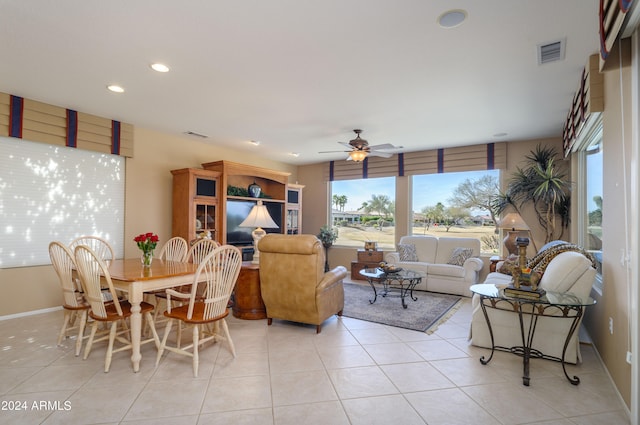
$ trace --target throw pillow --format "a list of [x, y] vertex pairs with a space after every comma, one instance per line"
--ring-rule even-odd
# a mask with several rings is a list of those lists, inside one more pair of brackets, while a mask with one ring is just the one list
[[418, 258], [415, 245], [413, 244], [398, 244], [397, 246], [398, 254], [399, 252], [400, 261], [411, 262], [417, 262]]
[[473, 248], [463, 248], [459, 247], [454, 249], [449, 260], [447, 264], [453, 265], [462, 266], [467, 259], [473, 256]]

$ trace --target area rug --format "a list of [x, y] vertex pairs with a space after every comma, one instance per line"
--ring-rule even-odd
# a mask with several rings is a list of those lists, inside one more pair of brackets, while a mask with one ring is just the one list
[[437, 327], [447, 319], [459, 308], [461, 297], [452, 295], [421, 291], [414, 291], [414, 297], [418, 297], [416, 302], [409, 297], [405, 299], [408, 307], [404, 309], [398, 296], [393, 293], [389, 296], [382, 297], [377, 285], [378, 297], [373, 305], [369, 300], [373, 300], [374, 296], [373, 290], [369, 284], [344, 283], [345, 302], [343, 315], [349, 317], [423, 332], [432, 333]]

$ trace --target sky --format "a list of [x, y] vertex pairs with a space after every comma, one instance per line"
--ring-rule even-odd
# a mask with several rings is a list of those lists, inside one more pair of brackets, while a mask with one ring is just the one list
[[[448, 201], [458, 185], [467, 179], [476, 180], [488, 173], [494, 173], [497, 179], [499, 174], [497, 170], [489, 171], [482, 171], [434, 174], [415, 176], [413, 182], [413, 211], [419, 211], [426, 206], [433, 206], [440, 202], [446, 206], [450, 206]], [[395, 177], [391, 177], [360, 180], [332, 181], [332, 195], [346, 195], [348, 199], [344, 211], [354, 211], [361, 207], [362, 203], [370, 200], [372, 194], [379, 195], [387, 195], [391, 200], [395, 199]], [[484, 214], [487, 212], [473, 211], [474, 214]]]

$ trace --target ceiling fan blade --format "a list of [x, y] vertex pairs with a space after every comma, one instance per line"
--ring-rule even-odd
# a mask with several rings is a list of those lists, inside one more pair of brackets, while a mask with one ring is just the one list
[[333, 151], [321, 151], [317, 153], [330, 153], [347, 152], [351, 152], [349, 151], [340, 150], [337, 150]]
[[389, 158], [393, 156], [393, 154], [389, 152], [385, 152], [379, 151], [375, 150], [377, 151], [371, 151], [369, 152], [369, 156], [376, 156], [385, 158]]
[[402, 146], [398, 147], [395, 146], [387, 143], [388, 144], [383, 144], [372, 146], [369, 147], [370, 150], [382, 150], [395, 149], [402, 148]]

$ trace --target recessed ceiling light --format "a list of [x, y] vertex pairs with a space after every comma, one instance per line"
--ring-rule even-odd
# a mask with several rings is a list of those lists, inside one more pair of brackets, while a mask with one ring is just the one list
[[467, 11], [459, 9], [449, 10], [450, 11], [445, 12], [438, 17], [437, 21], [441, 27], [446, 28], [453, 28], [458, 26], [466, 20], [467, 16]]
[[261, 142], [259, 141], [251, 140], [248, 142], [256, 146], [260, 145]]
[[289, 155], [295, 157], [299, 157], [300, 153], [296, 152], [290, 152]]
[[493, 134], [493, 137], [500, 138], [498, 137], [503, 137], [507, 136], [508, 133], [502, 132], [497, 133]]
[[159, 63], [155, 63], [150, 65], [150, 67], [154, 70], [158, 72], [164, 73], [169, 72], [169, 67], [163, 64]]
[[116, 93], [123, 93], [125, 90], [121, 86], [117, 85], [108, 85], [107, 88], [109, 90]]

